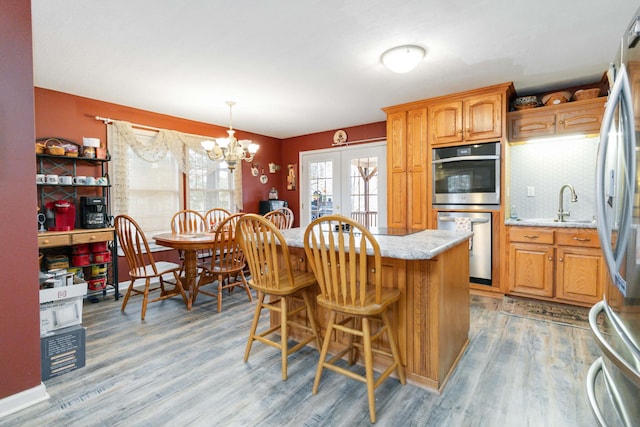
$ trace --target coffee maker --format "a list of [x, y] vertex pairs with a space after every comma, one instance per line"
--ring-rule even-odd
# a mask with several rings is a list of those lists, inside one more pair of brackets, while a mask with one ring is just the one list
[[106, 201], [106, 197], [92, 197], [83, 196], [80, 198], [81, 206], [81, 219], [82, 227], [87, 229], [98, 228], [105, 228], [107, 224]]
[[47, 230], [52, 231], [67, 231], [75, 229], [76, 209], [74, 204], [65, 200], [56, 200], [58, 201], [48, 202], [45, 206], [46, 210]]

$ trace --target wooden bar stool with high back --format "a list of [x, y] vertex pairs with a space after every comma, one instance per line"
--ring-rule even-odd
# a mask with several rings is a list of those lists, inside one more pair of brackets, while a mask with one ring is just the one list
[[[281, 351], [282, 379], [287, 380], [287, 364], [288, 356], [315, 339], [318, 350], [321, 342], [311, 302], [310, 288], [317, 283], [315, 277], [312, 273], [293, 270], [286, 241], [276, 226], [262, 215], [248, 214], [239, 219], [236, 229], [236, 238], [239, 242], [245, 255], [251, 275], [248, 285], [258, 292], [258, 300], [244, 356], [244, 362], [248, 360], [253, 342], [258, 341], [277, 348]], [[267, 309], [274, 313], [279, 313], [280, 323], [262, 332], [256, 332], [262, 309]], [[291, 326], [305, 331], [310, 334], [289, 349], [288, 345], [289, 334], [288, 330]], [[293, 317], [305, 310], [309, 324], [304, 324]], [[266, 337], [279, 329], [281, 339], [277, 342]], [[280, 251], [282, 256], [282, 265], [279, 261]], [[269, 302], [264, 301], [268, 295]], [[301, 295], [303, 302], [298, 301]]]
[[[365, 383], [367, 388], [370, 420], [376, 422], [375, 390], [395, 369], [402, 385], [407, 382], [399, 351], [396, 331], [388, 315], [389, 308], [399, 300], [400, 294], [398, 289], [382, 287], [381, 253], [378, 243], [370, 231], [354, 220], [340, 215], [327, 215], [314, 220], [305, 230], [304, 241], [305, 253], [320, 287], [317, 303], [330, 312], [329, 319], [312, 392], [316, 395], [323, 370], [325, 368]], [[349, 364], [354, 364], [359, 349], [363, 349], [365, 376], [336, 364], [344, 355], [349, 354]], [[327, 360], [330, 341], [335, 331], [349, 334], [347, 346]], [[373, 359], [374, 353], [391, 358], [391, 364], [375, 379], [373, 369]], [[382, 349], [382, 339], [379, 347], [375, 348], [372, 343], [387, 334], [390, 350]], [[372, 325], [378, 328], [372, 332]], [[339, 315], [342, 320], [337, 321]]]

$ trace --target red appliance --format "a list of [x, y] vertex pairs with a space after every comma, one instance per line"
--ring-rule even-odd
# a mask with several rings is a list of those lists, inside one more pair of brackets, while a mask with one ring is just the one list
[[63, 200], [59, 200], [54, 202], [50, 202], [46, 204], [46, 210], [54, 213], [54, 220], [55, 224], [49, 226], [48, 231], [67, 231], [75, 229], [76, 209], [73, 203]]

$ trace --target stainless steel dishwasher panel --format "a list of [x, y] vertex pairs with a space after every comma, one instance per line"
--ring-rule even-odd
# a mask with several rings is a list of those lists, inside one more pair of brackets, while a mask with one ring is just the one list
[[470, 261], [469, 265], [470, 277], [470, 282], [485, 285], [491, 286], [492, 282], [492, 276], [491, 272], [492, 262], [492, 216], [491, 212], [440, 212], [438, 215], [438, 229], [449, 230], [457, 230], [465, 221], [461, 218], [468, 218], [474, 234], [470, 243]]

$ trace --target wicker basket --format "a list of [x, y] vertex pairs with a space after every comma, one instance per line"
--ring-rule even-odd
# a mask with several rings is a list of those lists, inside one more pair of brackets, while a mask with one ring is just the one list
[[36, 143], [35, 146], [35, 153], [38, 154], [43, 154], [45, 151], [46, 147], [44, 144], [40, 143]]
[[571, 93], [566, 91], [558, 92], [552, 93], [547, 95], [542, 98], [542, 103], [546, 106], [559, 104], [568, 102], [571, 98]]
[[600, 89], [598, 88], [594, 88], [590, 89], [585, 89], [576, 91], [573, 95], [573, 100], [575, 101], [579, 101], [596, 98], [598, 97], [600, 93]]
[[54, 138], [50, 138], [45, 141], [46, 150], [47, 154], [61, 156], [65, 155], [65, 148], [61, 145], [63, 145], [62, 141], [59, 140]]

